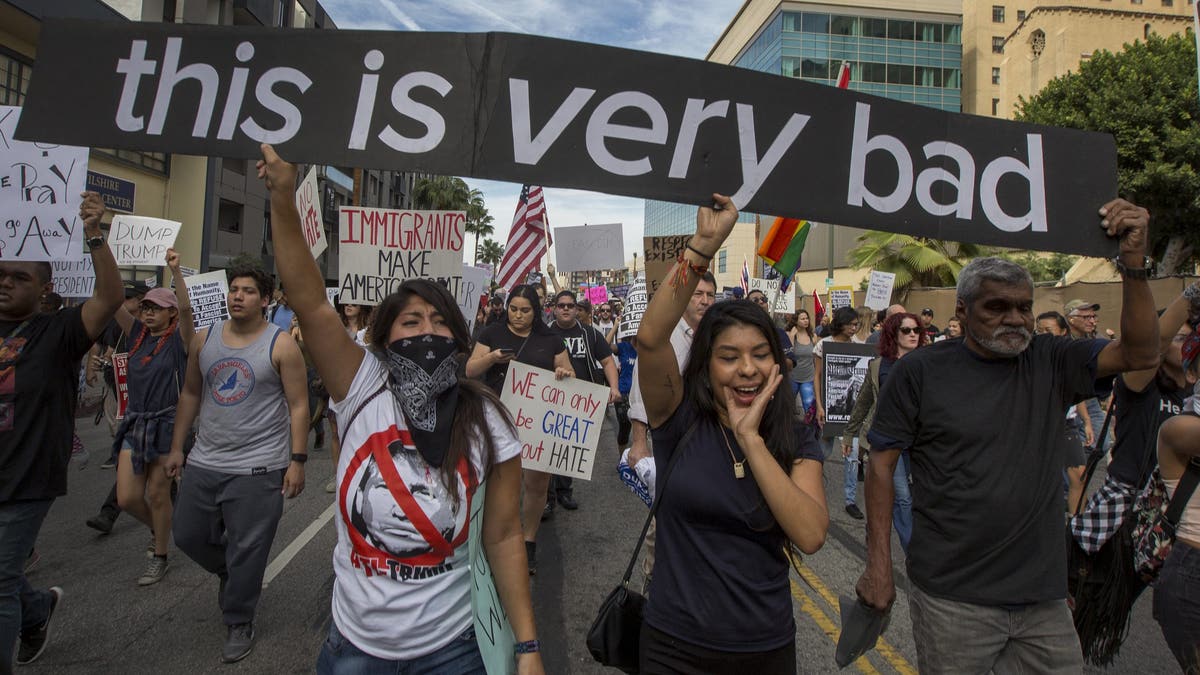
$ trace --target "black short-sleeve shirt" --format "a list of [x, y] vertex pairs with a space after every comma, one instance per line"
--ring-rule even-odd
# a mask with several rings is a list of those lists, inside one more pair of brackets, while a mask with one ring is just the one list
[[1093, 395], [1096, 356], [1105, 342], [1038, 335], [1024, 352], [1014, 358], [986, 359], [971, 351], [963, 340], [939, 342], [909, 354], [893, 365], [879, 396], [869, 440], [872, 448], [911, 448], [914, 526], [907, 559], [909, 579], [930, 595], [981, 605], [1017, 605], [1060, 599], [1066, 596], [1066, 550], [1063, 542], [1064, 506], [1062, 479], [1066, 407]]
[[0, 336], [10, 336], [0, 346], [0, 503], [21, 500], [49, 499], [66, 494], [68, 464], [70, 457], [81, 359], [93, 344], [82, 322], [80, 307], [71, 307], [54, 314], [34, 315], [22, 329], [20, 321], [0, 321]]
[[[785, 535], [767, 506], [747, 463], [745, 477], [737, 480], [719, 423], [701, 416], [685, 401], [665, 424], [653, 430], [653, 449], [660, 482], [687, 429], [696, 428], [665, 483], [659, 485], [663, 497], [657, 516], [654, 576], [644, 618], [650, 626], [685, 642], [723, 651], [751, 652], [775, 649], [788, 645], [795, 635], [787, 560], [783, 552]], [[797, 459], [824, 460], [810, 426], [796, 423]], [[740, 460], [744, 456], [732, 432], [727, 431], [731, 449]]]
[[[566, 349], [560, 338], [548, 333], [531, 332], [527, 337], [516, 336], [508, 327], [507, 322], [498, 322], [486, 326], [476, 341], [491, 350], [500, 349], [512, 349], [515, 354], [514, 360], [539, 368], [551, 371], [555, 370], [554, 357]], [[484, 383], [499, 395], [508, 371], [508, 363], [496, 363], [483, 376]]]
[[589, 382], [606, 385], [607, 381], [600, 363], [605, 359], [612, 356], [611, 346], [597, 330], [579, 322], [568, 328], [563, 328], [555, 322], [550, 324], [549, 328], [552, 333], [562, 340], [572, 364], [576, 378]]
[[1158, 377], [1154, 378], [1142, 392], [1131, 391], [1121, 376], [1117, 378], [1113, 389], [1115, 413], [1117, 420], [1112, 459], [1107, 468], [1107, 475], [1124, 483], [1140, 488], [1145, 485], [1157, 463], [1156, 439], [1159, 428], [1167, 419], [1182, 412], [1185, 399], [1190, 392], [1189, 388], [1180, 388]]

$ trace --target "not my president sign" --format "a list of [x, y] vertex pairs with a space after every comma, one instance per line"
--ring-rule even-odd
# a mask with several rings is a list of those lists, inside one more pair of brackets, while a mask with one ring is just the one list
[[588, 190], [693, 204], [710, 202], [712, 192], [728, 193], [743, 211], [803, 218], [950, 240], [1101, 256], [1114, 254], [1117, 246], [1098, 228], [1097, 208], [1116, 195], [1116, 151], [1112, 136], [951, 113], [769, 74], [696, 60], [525, 35], [362, 31], [305, 31], [245, 27], [48, 20], [43, 25], [38, 58], [16, 135], [25, 140], [227, 157], [258, 158], [260, 143], [273, 143], [284, 158], [296, 162], [410, 170]]

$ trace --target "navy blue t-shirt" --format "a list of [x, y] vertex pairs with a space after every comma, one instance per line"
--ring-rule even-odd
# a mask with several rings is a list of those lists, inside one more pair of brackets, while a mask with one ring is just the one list
[[[718, 421], [700, 417], [693, 406], [684, 402], [664, 425], [652, 431], [654, 455], [661, 479], [683, 435], [694, 425], [695, 430], [665, 484], [659, 486], [664, 498], [657, 513], [656, 556], [651, 590], [645, 612], [645, 621], [655, 629], [689, 643], [728, 652], [758, 652], [781, 648], [791, 643], [795, 635], [787, 559], [782, 549], [787, 538], [769, 509], [747, 462], [745, 478], [737, 479]], [[823, 462], [823, 455], [810, 426], [796, 423], [796, 458]], [[745, 457], [732, 431], [726, 430], [733, 453], [741, 460]]]

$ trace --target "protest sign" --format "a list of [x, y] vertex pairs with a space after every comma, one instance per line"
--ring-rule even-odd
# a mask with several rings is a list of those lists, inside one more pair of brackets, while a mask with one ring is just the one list
[[522, 468], [530, 469], [587, 480], [591, 479], [600, 432], [607, 406], [610, 391], [607, 387], [573, 378], [556, 380], [553, 372], [533, 367], [517, 361], [511, 361], [501, 394], [501, 400], [513, 416], [522, 445]]
[[92, 296], [95, 285], [95, 278], [93, 260], [89, 256], [77, 261], [51, 261], [54, 292], [65, 298], [85, 298]]
[[644, 251], [645, 275], [648, 298], [652, 297], [663, 282], [666, 276], [688, 244], [692, 237], [691, 235], [667, 235], [669, 236], [644, 237]]
[[831, 311], [841, 307], [853, 307], [853, 286], [835, 286], [829, 288], [829, 305], [826, 311]]
[[768, 279], [750, 278], [750, 290], [761, 290], [767, 296], [769, 311], [773, 313], [794, 313], [796, 309], [796, 299], [794, 290], [780, 291], [781, 282], [779, 278]]
[[487, 480], [477, 487], [471, 499], [471, 506], [468, 545], [468, 562], [471, 572], [471, 599], [476, 640], [488, 675], [510, 675], [515, 672], [515, 662], [513, 650], [515, 638], [495, 585], [493, 574], [481, 539], [486, 501]]
[[612, 285], [608, 286], [609, 297], [612, 298], [624, 299], [628, 295], [631, 285], [632, 284], [619, 284], [617, 285]]
[[302, 232], [314, 258], [318, 258], [326, 249], [328, 245], [321, 209], [319, 188], [316, 173], [316, 166], [311, 166], [296, 192], [296, 201], [301, 223]]
[[98, 192], [106, 208], [113, 211], [131, 213], [135, 212], [135, 204], [136, 184], [131, 181], [89, 170], [86, 177], [87, 190]]
[[158, 282], [156, 277], [151, 277], [143, 278], [141, 281], [148, 289], [156, 287]]
[[[1110, 257], [1118, 247], [1098, 226], [1097, 208], [1117, 194], [1116, 146], [1111, 135], [950, 112], [718, 63], [529, 35], [340, 30], [318, 31], [179, 23], [113, 23], [47, 19], [41, 24], [37, 69], [29, 87], [18, 138], [207, 156], [256, 159], [262, 143], [271, 143], [290, 162], [407, 170], [594, 191], [696, 205], [711, 203], [712, 192], [730, 194], [738, 209], [955, 241]], [[181, 82], [184, 71], [205, 73], [203, 87]]]
[[335, 287], [331, 288], [327, 287], [326, 290], [327, 301], [332, 305], [337, 305], [338, 301], [339, 289]]
[[439, 280], [456, 296], [462, 277], [465, 211], [427, 211], [397, 210], [344, 206], [339, 208], [339, 299], [344, 304], [378, 305], [407, 279], [422, 278]]
[[123, 419], [128, 405], [129, 396], [128, 391], [128, 361], [129, 353], [113, 353], [111, 359], [114, 371], [114, 387], [116, 392], [117, 402], [117, 410], [116, 419], [119, 420]]
[[604, 285], [599, 285], [587, 289], [587, 298], [594, 308], [601, 304], [608, 302], [609, 298], [608, 288]]
[[201, 329], [230, 318], [228, 307], [228, 283], [226, 271], [218, 270], [185, 278], [184, 282], [186, 286], [193, 316], [193, 323], [197, 331]]
[[646, 308], [648, 301], [645, 282], [635, 282], [630, 289], [619, 321], [617, 339], [636, 335], [641, 320]]
[[469, 333], [473, 334], [477, 311], [481, 297], [489, 292], [489, 285], [490, 275], [488, 271], [463, 263], [461, 280], [455, 293], [457, 304], [467, 323]]
[[13, 106], [0, 106], [0, 205], [3, 209], [0, 232], [0, 259], [38, 261], [83, 259], [83, 225], [78, 215], [81, 194], [85, 189], [89, 148], [18, 141], [13, 136], [23, 109]]
[[892, 273], [873, 270], [870, 274], [870, 280], [864, 303], [867, 307], [877, 310], [886, 309], [891, 303], [891, 297], [896, 275]]
[[853, 411], [855, 402], [868, 373], [867, 369], [872, 358], [878, 356], [877, 345], [871, 345], [855, 343], [840, 343], [827, 340], [823, 342], [822, 404], [826, 414], [826, 423], [822, 428], [822, 437], [827, 438], [841, 434]]
[[180, 222], [157, 218], [119, 214], [113, 218], [108, 241], [118, 265], [129, 266], [165, 266], [166, 251], [173, 246], [181, 227]]
[[619, 269], [624, 267], [624, 255], [622, 226], [618, 223], [555, 228], [553, 236], [556, 259], [556, 272], [563, 274], [573, 272], [596, 270]]
[[180, 266], [180, 271], [182, 276], [186, 278], [186, 277], [193, 276], [199, 274], [199, 270], [195, 268], [192, 268], [184, 266]]

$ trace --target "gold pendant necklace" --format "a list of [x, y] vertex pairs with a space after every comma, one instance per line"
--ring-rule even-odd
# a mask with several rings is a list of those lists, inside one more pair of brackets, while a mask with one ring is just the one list
[[732, 461], [733, 465], [733, 470], [735, 478], [742, 479], [746, 476], [744, 465], [746, 461], [745, 459], [739, 462], [733, 452], [728, 438], [723, 425], [721, 425], [721, 433]]

